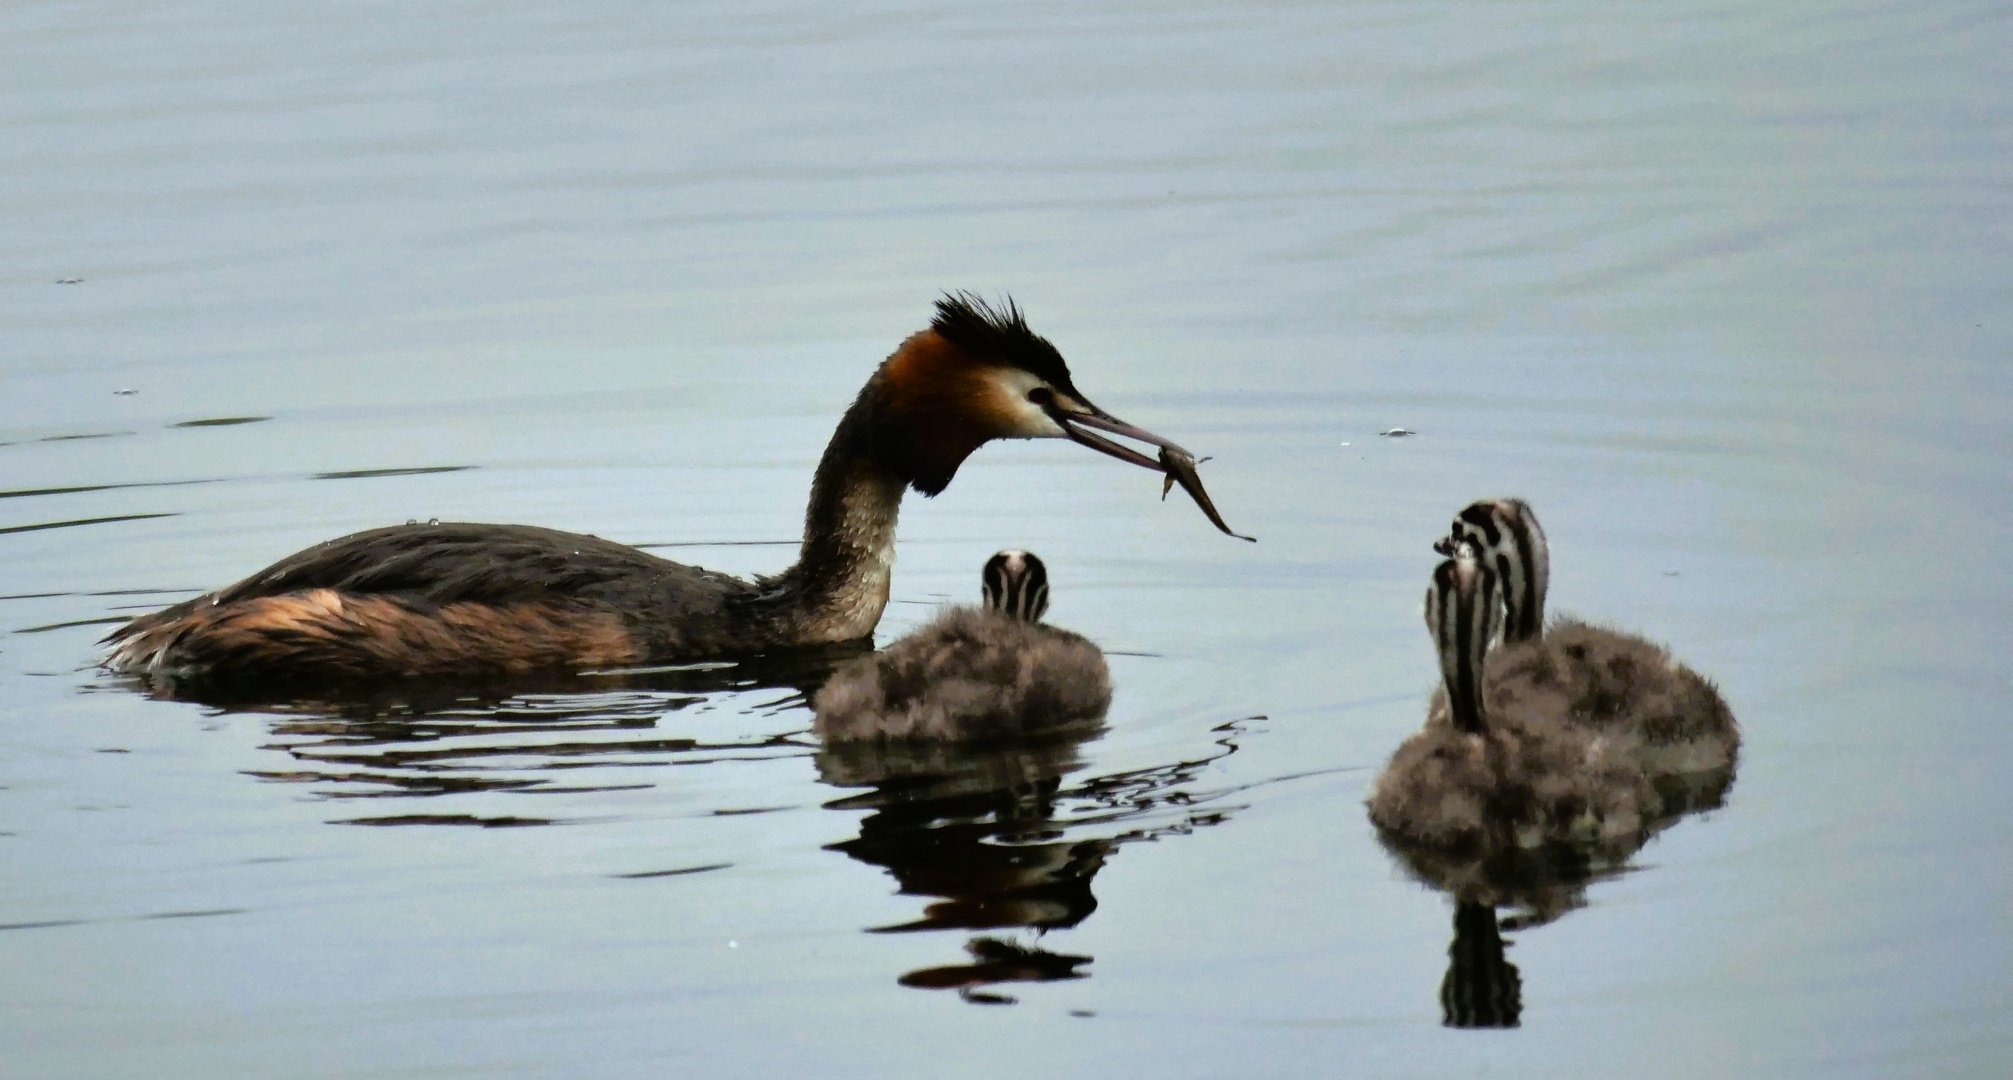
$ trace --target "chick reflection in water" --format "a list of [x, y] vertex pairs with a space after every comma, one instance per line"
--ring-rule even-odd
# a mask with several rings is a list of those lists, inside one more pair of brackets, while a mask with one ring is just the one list
[[[902, 895], [931, 897], [920, 918], [869, 928], [874, 933], [962, 930], [992, 931], [966, 940], [967, 961], [912, 970], [898, 979], [903, 986], [955, 990], [971, 1003], [1010, 1004], [1013, 998], [983, 989], [992, 984], [1085, 978], [1091, 957], [1041, 947], [1042, 934], [1075, 927], [1099, 908], [1091, 880], [1124, 845], [1176, 837], [1226, 821], [1243, 806], [1225, 802], [1248, 785], [1211, 790], [1196, 786], [1215, 764], [1238, 750], [1242, 721], [1215, 727], [1213, 749], [1200, 757], [1069, 780], [1082, 766], [1081, 747], [1102, 730], [1081, 730], [1049, 739], [985, 745], [866, 740], [828, 743], [816, 758], [822, 779], [833, 786], [870, 788], [826, 805], [836, 811], [867, 811], [856, 837], [828, 848], [892, 873]], [[1033, 932], [1033, 939], [1013, 936], [1015, 928]]]
[[[1471, 506], [1476, 532], [1464, 532], [1461, 520], [1437, 549], [1453, 556], [1436, 569], [1426, 599], [1426, 621], [1439, 649], [1444, 685], [1434, 702], [1425, 728], [1400, 747], [1372, 792], [1368, 810], [1387, 848], [1421, 881], [1454, 897], [1456, 906], [1449, 968], [1440, 988], [1444, 1023], [1458, 1027], [1514, 1027], [1522, 1019], [1521, 977], [1505, 957], [1497, 907], [1523, 907], [1508, 928], [1543, 924], [1583, 904], [1586, 883], [1616, 873], [1650, 837], [1686, 813], [1718, 807], [1732, 781], [1739, 736], [1730, 714], [1709, 684], [1645, 643], [1578, 624], [1563, 624], [1555, 642], [1535, 644], [1547, 571], [1543, 537], [1527, 507], [1512, 499]], [[1608, 652], [1640, 660], [1624, 672], [1610, 663], [1586, 676], [1593, 684], [1625, 673], [1630, 694], [1571, 693], [1574, 683], [1554, 671], [1585, 658], [1593, 634]], [[1531, 651], [1556, 648], [1558, 664], [1532, 664]], [[1652, 676], [1663, 671], [1683, 692], [1664, 691]], [[1505, 656], [1491, 656], [1488, 645], [1503, 629]]]
[[[871, 786], [873, 790], [827, 804], [837, 810], [871, 809], [856, 837], [829, 848], [892, 873], [901, 894], [934, 898], [917, 919], [870, 928], [875, 934], [941, 930], [1046, 931], [1074, 927], [1098, 908], [1090, 883], [1116, 845], [1112, 838], [1067, 839], [1056, 819], [1056, 800], [1064, 774], [1081, 767], [1080, 744], [1096, 730], [1070, 737], [1010, 746], [858, 741], [829, 744], [817, 757], [822, 779], [839, 787]], [[919, 969], [899, 977], [901, 985], [929, 989], [953, 989], [974, 1002], [1003, 1003], [1012, 1000], [981, 990], [989, 984], [1077, 979], [1092, 958], [1048, 950], [999, 934], [985, 934], [966, 941], [970, 962]]]

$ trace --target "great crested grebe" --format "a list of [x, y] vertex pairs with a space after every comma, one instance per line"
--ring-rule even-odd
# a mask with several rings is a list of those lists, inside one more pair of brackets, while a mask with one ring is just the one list
[[967, 741], [1040, 736], [1093, 723], [1102, 717], [1112, 699], [1107, 667], [1099, 648], [1079, 635], [1038, 623], [1048, 604], [1047, 573], [1041, 560], [1026, 551], [1001, 551], [988, 560], [982, 575], [983, 607], [954, 607], [878, 654], [857, 659], [836, 671], [814, 699], [815, 731], [828, 741], [877, 739]]
[[1439, 652], [1444, 684], [1424, 728], [1402, 744], [1376, 782], [1368, 804], [1370, 818], [1389, 840], [1462, 855], [1507, 854], [1553, 848], [1631, 851], [1642, 843], [1658, 797], [1635, 762], [1609, 754], [1602, 741], [1544, 702], [1500, 702], [1483, 694], [1483, 667], [1488, 644], [1503, 620], [1498, 575], [1478, 559], [1474, 546], [1463, 542], [1437, 567], [1426, 596], [1425, 617]]
[[[1734, 718], [1712, 683], [1672, 658], [1667, 650], [1643, 638], [1565, 618], [1545, 627], [1544, 608], [1549, 577], [1549, 550], [1544, 531], [1528, 504], [1516, 498], [1480, 500], [1463, 509], [1434, 549], [1445, 555], [1466, 543], [1501, 581], [1505, 615], [1501, 645], [1490, 654], [1483, 691], [1490, 707], [1514, 715], [1556, 715], [1605, 739], [1611, 752], [1630, 755], [1667, 796], [1680, 798], [1687, 777], [1729, 781], [1741, 738]], [[1711, 802], [1713, 793], [1692, 793]]]
[[1164, 472], [1157, 460], [1096, 434], [1102, 431], [1186, 454], [1166, 439], [1115, 419], [1079, 393], [1057, 348], [1031, 331], [1011, 300], [996, 308], [969, 294], [944, 296], [929, 327], [907, 338], [873, 374], [840, 422], [814, 474], [799, 560], [779, 574], [750, 581], [663, 559], [612, 541], [536, 527], [455, 523], [396, 526], [357, 533], [299, 552], [236, 584], [133, 620], [106, 636], [110, 670], [194, 681], [349, 680], [406, 676], [489, 676], [687, 660], [860, 639], [871, 633], [888, 601], [898, 509], [906, 487], [931, 496], [944, 490], [966, 457], [987, 441], [1004, 438], [1067, 438], [1136, 465]]

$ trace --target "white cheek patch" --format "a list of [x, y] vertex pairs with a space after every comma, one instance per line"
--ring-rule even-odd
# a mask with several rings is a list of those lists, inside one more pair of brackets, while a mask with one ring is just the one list
[[1000, 437], [1015, 438], [1064, 438], [1068, 434], [1038, 405], [1028, 400], [1029, 391], [1048, 386], [1045, 382], [1032, 374], [1018, 369], [998, 368], [988, 373], [987, 379], [992, 391], [991, 411], [1004, 427]]

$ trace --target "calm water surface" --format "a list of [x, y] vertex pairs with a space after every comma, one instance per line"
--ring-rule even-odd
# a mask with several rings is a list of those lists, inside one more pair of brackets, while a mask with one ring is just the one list
[[[2002, 1077], [2013, 1062], [2013, 671], [2012, 474], [2013, 18], [1995, 4], [1671, 4], [1637, 10], [1553, 4], [675, 5], [88, 3], [10, 7], [0, 26], [0, 588], [0, 1073], [9, 1077], [919, 1075]], [[941, 498], [908, 502], [884, 642], [975, 591], [983, 558], [1004, 545], [1041, 552], [1056, 581], [1051, 618], [1104, 644], [1118, 691], [1105, 731], [1075, 742], [986, 753], [824, 754], [807, 732], [817, 667], [694, 669], [570, 687], [237, 711], [150, 700], [93, 669], [94, 639], [115, 621], [227, 582], [318, 539], [406, 519], [518, 521], [593, 532], [738, 573], [789, 562], [812, 464], [851, 393], [946, 287], [1014, 294], [1102, 406], [1203, 452], [1216, 502], [1255, 547], [1222, 537], [1152, 476], [1060, 443], [988, 446]], [[1648, 632], [1719, 682], [1748, 736], [1727, 804], [1674, 826], [1553, 922], [1507, 932], [1522, 984], [1522, 1027], [1486, 1033], [1441, 1024], [1453, 904], [1409, 878], [1374, 841], [1361, 802], [1382, 761], [1422, 717], [1436, 667], [1417, 612], [1439, 529], [1470, 498], [1515, 492], [1537, 505], [1555, 544], [1555, 607]]]

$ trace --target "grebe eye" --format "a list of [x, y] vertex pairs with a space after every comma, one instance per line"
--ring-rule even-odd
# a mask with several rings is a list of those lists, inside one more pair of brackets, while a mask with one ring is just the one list
[[1049, 388], [1038, 386], [1029, 390], [1026, 395], [1026, 400], [1039, 406], [1046, 407], [1052, 404], [1054, 400], [1054, 394]]

